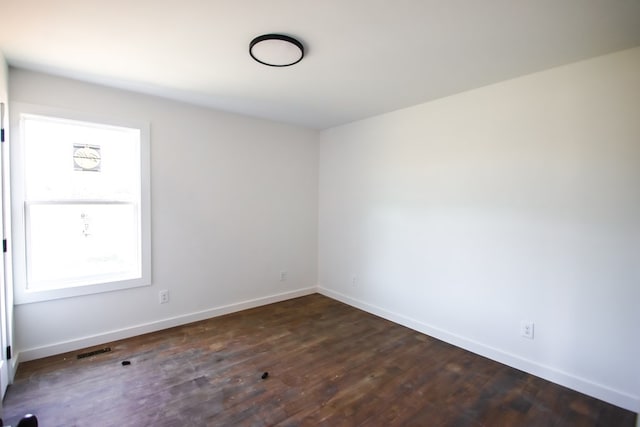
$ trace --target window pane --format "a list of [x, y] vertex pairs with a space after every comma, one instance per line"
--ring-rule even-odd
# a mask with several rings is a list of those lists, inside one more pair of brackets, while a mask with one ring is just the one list
[[36, 116], [25, 116], [23, 120], [25, 159], [25, 183], [27, 200], [48, 200], [73, 199], [138, 201], [140, 192], [140, 130], [136, 129], [110, 126]]
[[28, 290], [36, 290], [83, 285], [102, 282], [107, 275], [110, 281], [130, 279], [140, 277], [140, 259], [138, 215], [134, 204], [46, 204], [32, 203], [27, 206]]
[[51, 107], [14, 103], [14, 117], [20, 128], [19, 139], [13, 140], [11, 153], [12, 211], [16, 237], [13, 242], [16, 303], [21, 304], [151, 285], [150, 208], [150, 138], [149, 124], [129, 119], [105, 118], [105, 123], [86, 121], [88, 115], [81, 112], [61, 111]]

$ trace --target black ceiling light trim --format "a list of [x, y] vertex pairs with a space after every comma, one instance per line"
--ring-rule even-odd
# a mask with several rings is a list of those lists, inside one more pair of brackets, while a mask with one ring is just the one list
[[[283, 34], [266, 34], [257, 37], [252, 40], [249, 46], [249, 53], [254, 60], [265, 65], [275, 67], [285, 67], [293, 65], [301, 61], [304, 56], [304, 48], [301, 42], [294, 38]], [[279, 52], [270, 52], [269, 46], [276, 48]], [[288, 47], [293, 48], [288, 52], [284, 52]], [[277, 57], [281, 53], [285, 53], [284, 57]], [[269, 56], [273, 53], [275, 56]]]

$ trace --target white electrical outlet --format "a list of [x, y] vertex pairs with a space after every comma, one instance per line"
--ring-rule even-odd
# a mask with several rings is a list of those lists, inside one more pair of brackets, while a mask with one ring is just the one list
[[531, 321], [523, 321], [525, 320], [521, 321], [520, 328], [521, 336], [529, 339], [533, 339], [534, 337], [534, 323]]
[[281, 271], [280, 274], [280, 281], [283, 282], [287, 280], [287, 271]]
[[353, 275], [355, 276], [352, 276], [351, 285], [354, 287], [358, 286], [357, 285], [358, 280], [357, 276]]
[[169, 302], [169, 291], [167, 290], [163, 290], [159, 292], [159, 303], [161, 304], [165, 304]]

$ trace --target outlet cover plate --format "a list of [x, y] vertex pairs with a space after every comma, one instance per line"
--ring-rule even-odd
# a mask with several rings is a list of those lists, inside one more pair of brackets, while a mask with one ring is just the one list
[[165, 304], [169, 302], [169, 291], [167, 290], [163, 290], [159, 292], [159, 303], [161, 304]]
[[523, 321], [525, 320], [521, 321], [520, 328], [521, 336], [525, 338], [532, 339], [534, 338], [534, 323], [531, 321]]

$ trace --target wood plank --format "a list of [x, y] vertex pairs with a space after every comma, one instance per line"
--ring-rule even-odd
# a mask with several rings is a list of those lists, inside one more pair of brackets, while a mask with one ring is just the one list
[[[90, 348], [21, 364], [14, 383], [9, 388], [4, 403], [5, 422], [14, 425], [24, 413], [36, 413], [43, 426], [319, 426], [569, 426], [634, 426], [635, 414], [516, 370], [316, 294]], [[76, 354], [106, 347], [113, 351], [78, 360]], [[122, 367], [122, 360], [130, 361], [131, 365]], [[270, 376], [261, 379], [266, 370]]]

